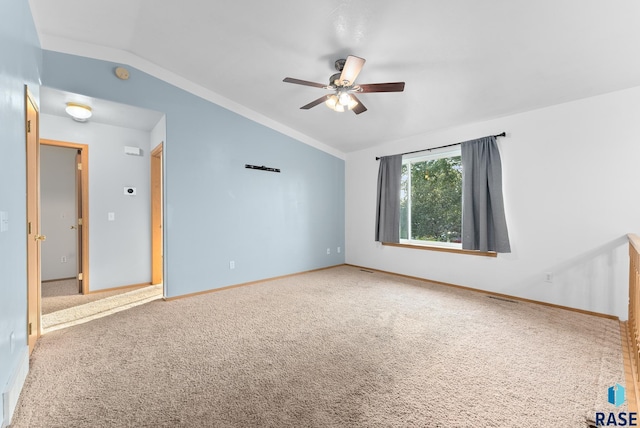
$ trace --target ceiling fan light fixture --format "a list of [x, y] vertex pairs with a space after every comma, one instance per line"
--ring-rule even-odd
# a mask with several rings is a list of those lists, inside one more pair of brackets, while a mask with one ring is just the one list
[[[327, 99], [325, 103], [327, 107], [335, 111], [341, 111], [337, 109], [341, 107], [343, 108], [339, 103], [339, 99], [337, 95], [332, 95], [327, 97]], [[344, 109], [341, 110], [344, 111]]]
[[332, 75], [329, 79], [329, 85], [288, 77], [283, 79], [284, 82], [319, 88], [327, 90], [334, 91], [334, 93], [322, 96], [299, 108], [305, 110], [310, 109], [324, 102], [327, 107], [337, 112], [343, 112], [347, 110], [352, 110], [357, 115], [366, 112], [367, 108], [361, 102], [355, 94], [365, 93], [396, 92], [404, 92], [405, 82], [396, 82], [365, 84], [354, 84], [366, 60], [350, 55], [345, 59], [340, 59], [335, 62], [335, 68], [339, 72]]
[[[339, 95], [330, 95], [327, 99], [325, 103], [327, 107], [337, 112], [343, 112], [352, 109], [359, 104], [356, 100], [347, 93], [343, 93]], [[345, 102], [343, 105], [343, 101]]]
[[92, 116], [92, 111], [91, 107], [81, 104], [70, 102], [68, 102], [65, 109], [66, 113], [70, 115], [73, 119], [80, 122], [84, 122]]
[[347, 106], [349, 105], [351, 100], [352, 100], [351, 96], [345, 91], [341, 92], [340, 91], [338, 98], [339, 103], [343, 106]]
[[358, 103], [353, 97], [349, 96], [349, 102], [347, 106], [348, 110], [351, 110], [358, 105]]

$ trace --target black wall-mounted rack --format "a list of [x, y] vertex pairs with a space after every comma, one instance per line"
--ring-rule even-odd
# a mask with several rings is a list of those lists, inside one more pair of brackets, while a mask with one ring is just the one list
[[245, 164], [245, 168], [249, 169], [260, 170], [264, 171], [280, 173], [281, 172], [280, 169], [276, 168], [267, 167], [263, 165], [264, 166], [260, 166]]

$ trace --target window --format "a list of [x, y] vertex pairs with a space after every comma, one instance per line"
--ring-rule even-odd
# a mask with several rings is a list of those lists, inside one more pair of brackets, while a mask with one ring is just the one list
[[400, 242], [443, 246], [457, 248], [461, 248], [462, 204], [462, 168], [460, 146], [448, 151], [434, 154], [406, 156], [403, 158], [401, 182], [400, 209]]

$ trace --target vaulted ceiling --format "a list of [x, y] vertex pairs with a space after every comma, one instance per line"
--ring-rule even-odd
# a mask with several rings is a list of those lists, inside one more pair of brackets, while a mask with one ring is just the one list
[[[640, 24], [640, 3], [636, 0], [447, 0], [394, 0], [335, 0], [313, 1], [289, 0], [184, 0], [180, 1], [130, 0], [89, 1], [83, 0], [29, 0], [43, 48], [84, 45], [111, 49], [141, 58], [216, 93], [269, 120], [345, 153], [453, 126], [489, 119], [640, 85]], [[334, 72], [334, 61], [350, 54], [367, 59], [356, 83], [406, 82], [405, 92], [358, 95], [369, 110], [357, 116], [351, 112], [337, 113], [322, 105], [303, 111], [300, 107], [328, 92], [322, 89], [281, 82], [286, 76], [325, 84]]]

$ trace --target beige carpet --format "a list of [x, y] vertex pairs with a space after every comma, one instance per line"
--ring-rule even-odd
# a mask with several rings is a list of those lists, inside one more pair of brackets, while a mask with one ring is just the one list
[[42, 334], [47, 334], [54, 331], [87, 322], [128, 309], [162, 298], [163, 290], [161, 284], [134, 289], [131, 291], [122, 291], [118, 294], [109, 296], [91, 302], [50, 313], [42, 315]]
[[31, 358], [31, 369], [14, 418], [14, 427], [463, 427], [583, 427], [596, 410], [610, 412], [605, 390], [616, 382], [625, 385], [618, 322], [527, 303], [515, 303], [489, 298], [483, 295], [345, 266], [174, 301], [156, 301], [81, 325], [48, 334], [40, 339]]
[[79, 293], [76, 279], [64, 280], [41, 283], [41, 314], [47, 314], [74, 307], [116, 295], [126, 293], [133, 289], [124, 289], [92, 293], [84, 295]]

